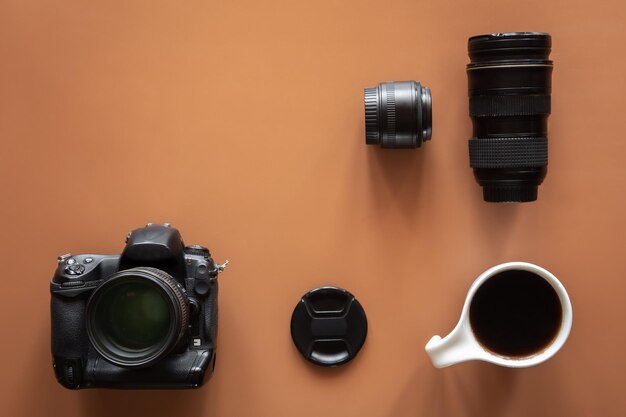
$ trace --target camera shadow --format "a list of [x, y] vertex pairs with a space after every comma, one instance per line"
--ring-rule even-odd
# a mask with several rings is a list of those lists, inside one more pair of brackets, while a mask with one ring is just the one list
[[92, 417], [105, 417], [142, 416], [161, 417], [177, 415], [203, 415], [207, 401], [207, 396], [210, 396], [209, 390], [200, 389], [184, 390], [126, 390], [104, 389], [97, 389], [80, 391], [80, 401], [83, 414]]
[[[50, 323], [48, 317], [41, 317], [41, 322], [37, 324], [33, 338], [24, 346], [29, 351], [27, 356], [31, 359], [21, 367], [23, 371], [11, 386], [14, 391], [9, 394], [18, 398], [26, 392], [31, 393], [31, 398], [19, 401], [19, 410], [8, 410], [8, 415], [46, 416], [54, 414], [81, 415], [93, 417], [109, 417], [142, 416], [161, 417], [177, 415], [202, 415], [209, 401], [217, 401], [217, 397], [209, 389], [177, 390], [132, 390], [96, 389], [70, 390], [63, 387], [56, 381], [52, 367], [52, 357], [49, 350], [50, 342]], [[32, 392], [36, 392], [36, 397], [32, 397]]]

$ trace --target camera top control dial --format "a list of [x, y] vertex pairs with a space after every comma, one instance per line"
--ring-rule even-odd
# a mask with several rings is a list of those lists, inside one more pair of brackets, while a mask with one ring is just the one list
[[70, 263], [68, 261], [68, 265], [65, 267], [64, 271], [69, 275], [80, 275], [84, 273], [85, 271], [85, 266], [79, 263], [74, 262]]
[[88, 273], [95, 268], [97, 264], [96, 259], [93, 255], [78, 255], [66, 254], [58, 257], [57, 261], [60, 266], [60, 272], [66, 276], [66, 278], [77, 278]]
[[[70, 254], [66, 254], [58, 257], [56, 261], [60, 264], [64, 264], [65, 266], [63, 269], [64, 273], [71, 276], [82, 275], [85, 271], [85, 266], [78, 262], [77, 259]], [[84, 260], [90, 259], [90, 262], [93, 261], [93, 258], [88, 258]]]

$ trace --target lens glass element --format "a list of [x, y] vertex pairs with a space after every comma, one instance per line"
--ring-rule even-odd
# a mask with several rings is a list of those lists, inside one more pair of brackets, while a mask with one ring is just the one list
[[181, 285], [170, 275], [159, 269], [148, 267], [139, 267], [117, 272], [96, 288], [86, 305], [87, 333], [92, 346], [108, 361], [119, 366], [138, 367], [147, 366], [160, 360], [172, 350], [182, 338], [188, 326], [189, 320], [188, 300]]
[[119, 283], [104, 294], [95, 313], [95, 319], [104, 336], [109, 338], [111, 342], [121, 349], [132, 351], [140, 351], [150, 348], [166, 339], [171, 321], [171, 314], [168, 300], [162, 290], [150, 282], [132, 281]]

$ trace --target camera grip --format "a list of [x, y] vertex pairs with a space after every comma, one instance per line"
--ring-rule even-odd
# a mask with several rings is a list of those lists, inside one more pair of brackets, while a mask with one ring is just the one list
[[87, 337], [84, 322], [84, 315], [86, 303], [84, 297], [77, 297], [69, 298], [56, 294], [52, 294], [51, 303], [51, 330], [52, 352], [54, 356], [77, 359], [86, 356], [86, 345]]
[[86, 303], [84, 297], [69, 298], [53, 293], [51, 300], [51, 345], [53, 357], [53, 365], [57, 381], [67, 388], [76, 389], [81, 386], [83, 378], [83, 364], [87, 354], [87, 337], [83, 317]]
[[85, 387], [134, 388], [162, 389], [167, 388], [198, 388], [202, 383], [206, 372], [214, 357], [214, 350], [191, 350], [181, 354], [173, 354], [160, 361], [158, 366], [142, 368], [126, 368], [117, 366], [110, 363], [98, 356], [89, 359], [86, 368], [86, 373], [93, 376], [85, 383]]
[[218, 290], [218, 282], [213, 280], [209, 294], [205, 302], [203, 310], [204, 316], [204, 326], [205, 338], [211, 341], [211, 346], [215, 351], [216, 345], [218, 318], [218, 308], [217, 304]]

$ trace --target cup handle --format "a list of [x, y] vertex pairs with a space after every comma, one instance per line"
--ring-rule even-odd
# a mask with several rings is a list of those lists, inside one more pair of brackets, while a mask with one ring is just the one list
[[433, 364], [437, 368], [444, 368], [462, 362], [470, 360], [481, 359], [480, 353], [464, 333], [462, 327], [456, 327], [450, 334], [443, 338], [437, 335], [432, 337], [426, 345], [425, 349]]

